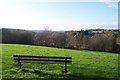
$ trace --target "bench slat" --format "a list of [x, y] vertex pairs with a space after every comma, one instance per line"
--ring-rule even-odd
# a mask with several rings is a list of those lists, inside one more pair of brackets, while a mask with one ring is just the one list
[[[55, 62], [43, 61], [21, 61], [19, 62], [26, 63], [36, 63], [47, 64], [45, 63], [50, 64], [64, 64], [64, 62]], [[70, 62], [69, 62], [66, 64], [70, 64]]]
[[[27, 61], [36, 61], [43, 62], [41, 61], [48, 62], [61, 62], [66, 63], [64, 62], [70, 63], [73, 61], [69, 60], [65, 60], [67, 61], [63, 60], [55, 60], [47, 59], [49, 60], [45, 59], [19, 59], [20, 63], [22, 60], [22, 62]], [[13, 59], [17, 61], [19, 60], [17, 59]]]
[[[14, 59], [19, 59], [17, 58], [22, 59], [42, 59], [55, 60], [65, 60], [65, 58], [61, 59], [57, 58], [40, 58], [28, 57], [14, 57]], [[70, 60], [72, 59], [68, 59], [66, 60]]]
[[66, 59], [72, 59], [72, 57], [68, 57], [60, 56], [62, 57], [56, 56], [34, 56], [22, 55], [12, 55], [15, 57], [23, 57], [36, 58], [53, 58]]

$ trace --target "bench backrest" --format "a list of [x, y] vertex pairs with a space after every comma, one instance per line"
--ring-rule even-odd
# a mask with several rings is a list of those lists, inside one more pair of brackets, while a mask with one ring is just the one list
[[56, 56], [35, 56], [21, 55], [13, 55], [15, 61], [20, 62], [32, 62], [45, 63], [72, 63], [72, 57], [66, 57], [62, 56], [64, 57]]

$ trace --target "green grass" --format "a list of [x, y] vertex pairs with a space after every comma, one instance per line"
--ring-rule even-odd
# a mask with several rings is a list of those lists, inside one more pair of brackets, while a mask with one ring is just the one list
[[[44, 78], [53, 78], [50, 80], [57, 79], [55, 78], [59, 79], [64, 78], [62, 79], [81, 80], [85, 79], [88, 80], [99, 79], [104, 80], [108, 79], [117, 80], [118, 78], [118, 54], [111, 53], [105, 52], [100, 52], [81, 50], [73, 50], [67, 49], [55, 48], [39, 46], [22, 45], [14, 44], [1, 44], [2, 46], [2, 77], [3, 79], [8, 78], [29, 78], [33, 79]], [[68, 67], [67, 65], [68, 70], [67, 74], [64, 74], [63, 72], [64, 68], [64, 64], [48, 64], [30, 63], [23, 63], [22, 69], [19, 69], [19, 66], [15, 65], [18, 63], [14, 63], [13, 58], [13, 54], [33, 55], [42, 56], [71, 56], [72, 58], [72, 64], [68, 64]]]

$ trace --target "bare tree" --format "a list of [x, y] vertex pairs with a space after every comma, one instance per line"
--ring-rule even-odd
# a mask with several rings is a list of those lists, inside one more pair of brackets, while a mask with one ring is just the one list
[[113, 35], [111, 34], [96, 34], [90, 38], [90, 42], [89, 49], [94, 50], [108, 51], [112, 51], [113, 47]]

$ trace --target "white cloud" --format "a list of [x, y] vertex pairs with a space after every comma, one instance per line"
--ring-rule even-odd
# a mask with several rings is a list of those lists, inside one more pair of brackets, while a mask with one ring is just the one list
[[119, 0], [98, 0], [101, 2], [119, 2]]
[[110, 8], [114, 8], [117, 9], [118, 7], [118, 3], [116, 2], [113, 2], [109, 3], [105, 3], [109, 6], [106, 7]]
[[104, 2], [107, 6], [109, 8], [113, 9], [117, 9], [118, 8], [118, 4], [119, 0], [99, 0], [99, 2]]

